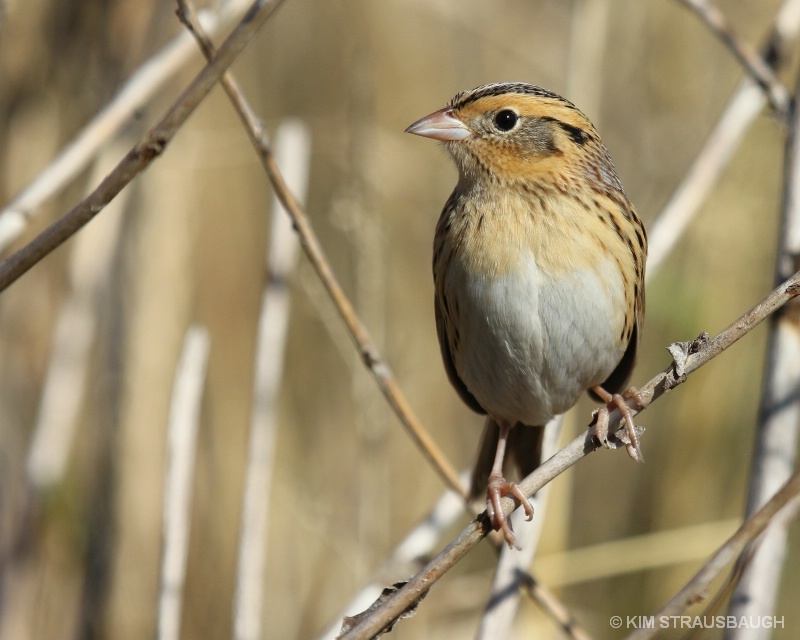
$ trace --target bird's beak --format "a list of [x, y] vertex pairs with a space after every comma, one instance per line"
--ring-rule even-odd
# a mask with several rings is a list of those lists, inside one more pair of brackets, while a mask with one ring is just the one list
[[463, 122], [454, 116], [450, 107], [446, 107], [435, 112], [419, 120], [408, 127], [405, 132], [445, 142], [450, 142], [464, 140], [472, 134]]

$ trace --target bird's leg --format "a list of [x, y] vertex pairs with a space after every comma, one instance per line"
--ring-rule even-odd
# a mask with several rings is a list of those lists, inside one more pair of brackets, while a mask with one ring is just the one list
[[511, 495], [519, 501], [525, 511], [528, 520], [533, 518], [533, 508], [527, 498], [515, 483], [507, 481], [503, 474], [503, 462], [509, 433], [512, 425], [499, 423], [499, 436], [494, 463], [488, 480], [487, 503], [487, 512], [494, 530], [502, 531], [505, 540], [511, 549], [516, 547], [516, 540], [509, 522], [502, 509], [501, 500], [504, 496]]
[[640, 462], [645, 462], [636, 431], [636, 427], [633, 420], [633, 414], [625, 399], [634, 399], [640, 407], [646, 406], [635, 387], [630, 387], [622, 394], [611, 394], [597, 384], [591, 390], [599, 396], [606, 405], [601, 407], [597, 410], [595, 423], [592, 429], [593, 436], [604, 446], [608, 448], [609, 414], [610, 410], [618, 408], [623, 416], [629, 441], [626, 445], [626, 450], [631, 458]]

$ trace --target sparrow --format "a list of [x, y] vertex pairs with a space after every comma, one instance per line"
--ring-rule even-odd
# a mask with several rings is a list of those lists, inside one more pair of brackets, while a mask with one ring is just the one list
[[494, 529], [500, 531], [511, 548], [517, 541], [501, 506], [501, 498], [510, 495], [517, 499], [530, 519], [534, 513], [529, 501], [514, 482], [506, 480], [507, 459], [523, 477], [540, 465], [542, 429], [549, 420], [571, 408], [585, 390], [605, 405], [597, 410], [592, 434], [609, 447], [608, 414], [616, 407], [622, 411], [629, 439], [628, 450], [634, 459], [643, 460], [627, 398], [638, 398], [635, 388], [626, 387], [636, 360], [645, 307], [644, 279], [647, 244], [645, 229], [626, 195], [611, 159], [595, 127], [573, 103], [546, 89], [522, 82], [500, 82], [458, 93], [446, 106], [408, 126], [406, 132], [442, 142], [458, 170], [458, 181], [437, 222], [433, 250], [434, 303], [437, 333], [446, 374], [458, 394], [472, 410], [488, 416], [472, 481], [472, 496], [486, 492], [487, 514]]

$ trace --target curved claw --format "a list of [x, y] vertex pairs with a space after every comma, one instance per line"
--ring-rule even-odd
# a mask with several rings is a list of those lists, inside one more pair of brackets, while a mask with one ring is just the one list
[[633, 412], [626, 402], [628, 398], [635, 400], [641, 408], [645, 405], [636, 388], [630, 387], [622, 394], [611, 394], [598, 385], [591, 389], [607, 404], [597, 410], [595, 423], [592, 428], [592, 434], [604, 447], [610, 448], [608, 437], [609, 429], [609, 409], [618, 408], [623, 416], [629, 441], [626, 445], [626, 449], [630, 457], [636, 461], [644, 462], [644, 458], [636, 432], [636, 427], [633, 420]]
[[509, 482], [500, 474], [492, 473], [489, 478], [487, 494], [487, 513], [494, 529], [502, 532], [505, 540], [509, 547], [519, 549], [516, 543], [516, 538], [509, 522], [502, 508], [501, 501], [504, 496], [512, 496], [518, 500], [526, 513], [527, 520], [532, 520], [534, 510], [529, 500], [522, 492], [516, 483]]

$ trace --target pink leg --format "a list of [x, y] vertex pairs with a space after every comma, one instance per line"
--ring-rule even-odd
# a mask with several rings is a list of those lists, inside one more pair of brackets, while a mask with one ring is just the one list
[[501, 425], [495, 459], [488, 481], [487, 502], [487, 512], [494, 529], [498, 531], [502, 530], [504, 538], [510, 548], [516, 547], [516, 540], [510, 525], [503, 511], [501, 503], [502, 497], [510, 495], [516, 498], [522, 506], [529, 521], [533, 516], [533, 508], [527, 498], [515, 483], [506, 481], [503, 475], [503, 463], [508, 436], [511, 426], [507, 425]]
[[609, 415], [610, 410], [618, 408], [623, 416], [629, 441], [626, 445], [626, 450], [631, 458], [640, 462], [644, 462], [643, 452], [640, 447], [631, 409], [626, 402], [626, 398], [633, 398], [641, 408], [644, 404], [637, 389], [630, 387], [622, 394], [611, 394], [598, 385], [591, 389], [607, 404], [598, 410], [593, 430], [593, 434], [603, 446], [608, 447]]

